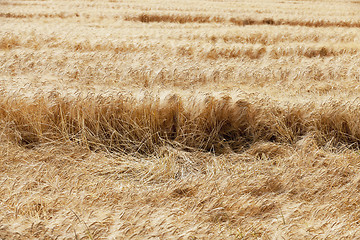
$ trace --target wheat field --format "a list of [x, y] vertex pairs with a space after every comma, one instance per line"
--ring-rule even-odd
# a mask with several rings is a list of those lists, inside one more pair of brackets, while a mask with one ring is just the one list
[[0, 239], [360, 239], [360, 0], [288, 0], [222, 1], [96, 0], [0, 0]]

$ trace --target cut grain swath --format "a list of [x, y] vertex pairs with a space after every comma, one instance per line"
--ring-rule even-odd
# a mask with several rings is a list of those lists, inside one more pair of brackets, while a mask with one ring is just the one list
[[122, 96], [102, 96], [69, 98], [71, 97], [36, 97], [31, 99], [17, 97], [10, 101], [10, 96], [1, 96], [1, 110], [0, 115], [5, 132], [15, 141], [22, 145], [31, 146], [52, 140], [73, 141], [88, 145], [92, 148], [105, 148], [116, 151], [151, 153], [158, 147], [167, 144], [176, 144], [185, 147], [221, 152], [228, 148], [237, 151], [243, 150], [255, 142], [268, 141], [291, 144], [310, 134], [314, 136], [320, 144], [326, 144], [325, 139], [333, 139], [333, 144], [358, 144], [360, 136], [359, 108], [349, 104], [333, 103], [319, 107], [315, 107], [311, 104], [280, 107], [275, 103], [266, 103], [260, 100], [244, 99], [235, 100], [226, 95], [220, 98], [212, 96], [205, 97], [200, 101], [173, 94], [163, 99], [156, 97], [147, 97], [141, 100], [134, 98]]

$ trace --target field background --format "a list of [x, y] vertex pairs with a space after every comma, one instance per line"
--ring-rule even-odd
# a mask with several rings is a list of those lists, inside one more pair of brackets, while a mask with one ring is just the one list
[[191, 1], [54, 0], [32, 1], [0, 0], [0, 239], [341, 239], [355, 239], [360, 236], [360, 16], [360, 1], [321, 0]]

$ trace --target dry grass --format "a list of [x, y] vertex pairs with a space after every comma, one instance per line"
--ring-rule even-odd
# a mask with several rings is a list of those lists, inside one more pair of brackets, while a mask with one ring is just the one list
[[208, 1], [201, 3], [190, 1], [175, 2], [154, 0], [125, 2], [113, 1], [0, 1], [0, 195], [0, 239], [311, 239], [355, 239], [359, 236], [360, 158], [359, 46], [360, 33], [357, 1]]

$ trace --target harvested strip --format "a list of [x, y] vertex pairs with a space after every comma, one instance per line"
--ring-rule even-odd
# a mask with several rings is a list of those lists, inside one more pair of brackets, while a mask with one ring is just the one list
[[212, 23], [210, 22], [223, 23], [225, 20], [221, 17], [216, 16], [194, 15], [182, 15], [160, 14], [151, 14], [141, 13], [143, 14], [132, 16], [126, 16], [125, 15], [124, 20], [129, 21], [138, 21], [146, 23], [153, 22], [163, 22], [178, 23], [182, 24], [187, 23]]
[[285, 25], [296, 26], [317, 27], [360, 27], [360, 22], [358, 21], [355, 22], [351, 21], [339, 21], [317, 20], [292, 20], [280, 19], [278, 20], [270, 18], [265, 18], [260, 20], [249, 18], [232, 18], [231, 17], [230, 22], [236, 25], [244, 26], [247, 25]]
[[155, 14], [143, 13], [138, 15], [132, 16], [128, 15], [124, 17], [124, 21], [137, 21], [145, 23], [154, 22], [163, 22], [178, 23], [182, 24], [187, 23], [231, 23], [237, 25], [243, 26], [250, 25], [287, 25], [294, 26], [317, 27], [360, 27], [360, 21], [341, 21], [319, 20], [293, 20], [266, 18], [262, 19], [244, 18], [233, 17], [228, 20], [226, 18], [219, 16], [193, 15], [159, 14]]
[[60, 13], [0, 13], [0, 17], [9, 18], [69, 18], [77, 17], [81, 16], [77, 13], [66, 13], [62, 12]]
[[281, 107], [277, 102], [269, 103], [261, 99], [232, 99], [229, 95], [219, 98], [204, 95], [203, 99], [188, 97], [184, 98], [175, 94], [170, 94], [162, 98], [149, 96], [139, 98], [127, 96], [95, 96], [79, 97], [71, 99], [53, 95], [29, 98], [4, 95], [0, 96], [0, 118], [3, 122], [8, 138], [24, 146], [34, 146], [40, 143], [57, 140], [70, 140], [87, 145], [91, 148], [104, 148], [114, 151], [151, 153], [160, 146], [167, 144], [174, 144], [189, 148], [208, 150], [214, 150], [220, 152], [227, 148], [239, 151], [257, 142], [267, 141], [290, 144], [294, 143], [306, 135], [312, 135], [320, 144], [326, 144], [323, 139], [332, 139], [333, 144], [359, 145], [360, 141], [360, 107], [355, 105], [332, 102], [317, 108], [314, 103], [302, 104]]

